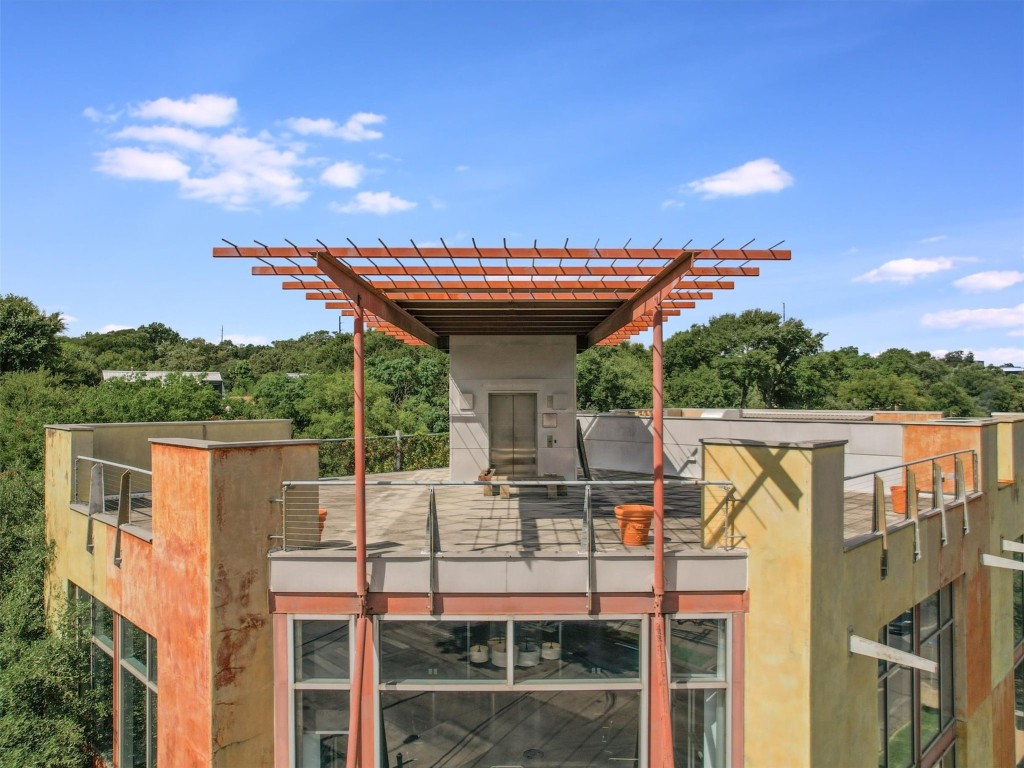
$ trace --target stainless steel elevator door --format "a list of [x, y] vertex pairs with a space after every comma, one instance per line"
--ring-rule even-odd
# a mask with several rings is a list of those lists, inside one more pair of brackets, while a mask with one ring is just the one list
[[533, 393], [516, 393], [512, 394], [489, 394], [489, 434], [490, 462], [497, 474], [515, 477], [537, 476], [537, 395]]

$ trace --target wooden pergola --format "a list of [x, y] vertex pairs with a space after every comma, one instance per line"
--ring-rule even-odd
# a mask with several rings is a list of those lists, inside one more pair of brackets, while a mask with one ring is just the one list
[[714, 297], [714, 292], [734, 288], [733, 278], [758, 276], [758, 262], [791, 259], [789, 250], [696, 248], [613, 248], [465, 247], [373, 246], [328, 246], [319, 242], [314, 246], [214, 247], [215, 258], [245, 258], [260, 261], [251, 274], [283, 276], [282, 289], [303, 291], [307, 300], [323, 302], [327, 308], [352, 317], [361, 308], [367, 328], [379, 330], [411, 345], [425, 344], [445, 349], [450, 335], [533, 334], [575, 335], [579, 351], [595, 345], [615, 345], [653, 327], [654, 307], [661, 306], [663, 316], [674, 316]]
[[[595, 345], [614, 345], [650, 328], [653, 332], [653, 579], [651, 600], [653, 659], [668, 660], [662, 608], [665, 589], [663, 363], [663, 320], [734, 286], [726, 277], [757, 276], [760, 269], [749, 262], [790, 260], [790, 251], [771, 248], [763, 250], [710, 248], [650, 249], [546, 248], [478, 248], [420, 247], [357, 247], [329, 247], [319, 242], [313, 247], [234, 246], [214, 248], [214, 257], [255, 259], [263, 263], [252, 268], [253, 274], [284, 276], [283, 289], [304, 291], [306, 297], [353, 317], [354, 389], [356, 595], [361, 605], [355, 633], [355, 657], [359, 666], [373, 633], [368, 614], [365, 477], [364, 328], [374, 328], [410, 344], [447, 348], [450, 335], [574, 334], [579, 351]], [[651, 765], [672, 766], [673, 754], [670, 691], [667, 663], [658, 663], [650, 695]], [[363, 692], [365, 668], [354, 673], [350, 701], [347, 768], [372, 765], [373, 751], [360, 742], [363, 709], [369, 705]], [[487, 613], [487, 599], [482, 598], [480, 612]]]

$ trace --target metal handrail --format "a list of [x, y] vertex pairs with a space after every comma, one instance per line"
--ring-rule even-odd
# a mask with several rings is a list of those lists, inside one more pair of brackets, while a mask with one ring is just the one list
[[[549, 480], [439, 481], [412, 481], [366, 480], [365, 486], [422, 487], [442, 486], [450, 487], [499, 486], [524, 487], [535, 487], [555, 485], [580, 487], [597, 485], [602, 486], [630, 486], [653, 485], [654, 480], [565, 480], [553, 478]], [[285, 489], [295, 486], [321, 486], [325, 485], [344, 486], [355, 486], [357, 481], [345, 479], [283, 481], [282, 485]], [[685, 478], [665, 478], [665, 484], [701, 486], [733, 487], [733, 483], [726, 481], [714, 481]]]
[[881, 468], [877, 468], [869, 471], [844, 477], [844, 482], [855, 479], [869, 476], [898, 469], [953, 456], [969, 453], [976, 458], [977, 454], [976, 449], [964, 449], [927, 457], [899, 464]]
[[148, 475], [152, 476], [152, 471], [142, 468], [88, 456], [80, 455], [75, 459], [90, 461], [108, 466]]

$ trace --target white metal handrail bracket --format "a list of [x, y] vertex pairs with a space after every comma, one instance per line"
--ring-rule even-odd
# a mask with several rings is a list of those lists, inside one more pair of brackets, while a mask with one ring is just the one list
[[936, 662], [908, 652], [899, 650], [890, 646], [851, 633], [849, 634], [848, 649], [849, 653], [886, 661], [935, 674], [939, 666]]
[[982, 565], [1011, 570], [1015, 570], [1024, 572], [1024, 561], [1021, 561], [984, 553], [980, 553], [980, 561]]

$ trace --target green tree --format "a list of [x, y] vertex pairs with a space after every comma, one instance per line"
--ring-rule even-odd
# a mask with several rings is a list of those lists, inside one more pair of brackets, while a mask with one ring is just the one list
[[45, 314], [29, 299], [11, 294], [0, 297], [0, 373], [33, 370], [43, 367], [55, 369], [60, 357], [60, 343], [57, 337], [64, 331], [64, 323], [59, 313]]
[[783, 321], [778, 313], [752, 308], [738, 315], [726, 314], [714, 317], [705, 325], [693, 325], [689, 330], [673, 335], [665, 344], [666, 376], [671, 379], [704, 365], [731, 383], [739, 393], [739, 401], [729, 404], [735, 406], [793, 407], [800, 404], [800, 391], [796, 374], [797, 365], [802, 358], [821, 352], [825, 334], [812, 332], [801, 321], [794, 318]]
[[586, 350], [577, 357], [577, 400], [581, 410], [606, 411], [617, 408], [630, 409], [652, 407], [652, 360], [650, 350], [640, 344], [625, 342], [616, 346], [596, 346]]
[[172, 372], [164, 380], [110, 379], [96, 387], [84, 389], [72, 414], [74, 421], [87, 423], [183, 421], [191, 421], [218, 418], [224, 415], [224, 401], [219, 393], [197, 378]]
[[867, 369], [856, 372], [850, 380], [841, 384], [839, 388], [838, 396], [841, 407], [865, 410], [917, 410], [925, 408], [927, 403], [921, 391], [919, 381], [911, 376], [900, 376], [890, 373], [873, 369]]

